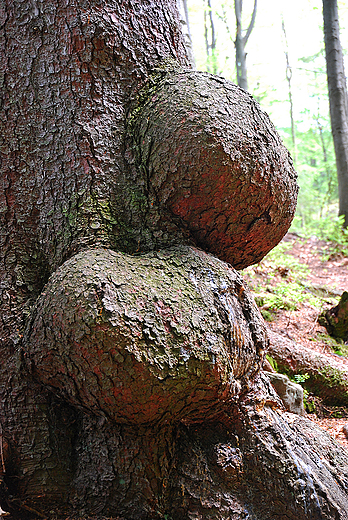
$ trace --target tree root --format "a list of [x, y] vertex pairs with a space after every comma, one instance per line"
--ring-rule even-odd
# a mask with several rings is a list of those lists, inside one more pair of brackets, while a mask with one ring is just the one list
[[337, 405], [348, 405], [348, 360], [335, 354], [313, 352], [312, 350], [296, 342], [290, 340], [279, 334], [274, 332], [269, 329], [268, 332], [270, 343], [268, 353], [276, 362], [280, 369], [289, 374], [309, 374], [310, 378], [306, 382], [305, 387], [316, 395], [320, 396], [327, 402]]

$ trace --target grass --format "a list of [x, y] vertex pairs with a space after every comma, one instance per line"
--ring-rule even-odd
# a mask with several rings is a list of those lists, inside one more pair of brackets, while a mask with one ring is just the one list
[[346, 357], [348, 357], [348, 345], [345, 344], [343, 340], [339, 339], [336, 339], [325, 333], [318, 333], [316, 338], [314, 339], [319, 339], [320, 341], [324, 341], [327, 345], [331, 347], [334, 352], [339, 355]]
[[275, 313], [279, 310], [296, 311], [302, 303], [315, 307], [319, 312], [325, 304], [335, 305], [337, 302], [337, 298], [333, 298], [326, 294], [324, 290], [319, 291], [318, 289], [310, 286], [307, 281], [306, 276], [309, 270], [308, 266], [299, 262], [297, 259], [288, 252], [292, 245], [291, 243], [281, 242], [278, 246], [271, 251], [258, 265], [249, 267], [243, 271], [243, 275], [248, 282], [255, 296], [255, 300], [261, 311], [265, 320], [270, 321], [274, 320]]
[[311, 219], [311, 224], [304, 227], [301, 224], [301, 218], [296, 216], [291, 227], [291, 231], [298, 232], [301, 236], [305, 236], [309, 237], [313, 235], [327, 243], [323, 248], [322, 253], [322, 260], [325, 261], [329, 260], [337, 255], [348, 256], [348, 229], [343, 228], [344, 216], [328, 215], [329, 216]]

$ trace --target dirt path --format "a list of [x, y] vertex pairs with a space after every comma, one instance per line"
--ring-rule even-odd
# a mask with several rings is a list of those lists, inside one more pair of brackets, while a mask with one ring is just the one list
[[[333, 344], [337, 350], [337, 344], [328, 337], [326, 329], [318, 323], [318, 318], [322, 310], [329, 308], [336, 304], [344, 290], [348, 290], [348, 258], [341, 253], [334, 252], [333, 245], [316, 238], [304, 239], [293, 234], [289, 233], [283, 240], [287, 247], [283, 254], [292, 256], [303, 269], [300, 275], [287, 266], [289, 262], [289, 256], [284, 256], [284, 267], [279, 259], [276, 266], [268, 262], [267, 258], [258, 265], [250, 268], [243, 273], [255, 294], [261, 291], [270, 291], [270, 287], [280, 283], [289, 285], [300, 278], [301, 287], [311, 295], [315, 296], [320, 303], [319, 307], [305, 301], [298, 304], [296, 309], [277, 309], [273, 314], [269, 326], [272, 330], [319, 353], [324, 352], [334, 358], [335, 362], [347, 366], [348, 358], [334, 353]], [[348, 441], [342, 429], [344, 425], [348, 425], [348, 409], [322, 406], [317, 402], [317, 414], [307, 414], [309, 418], [326, 430], [335, 438], [348, 449]], [[343, 344], [342, 349], [347, 356], [348, 350]]]
[[288, 232], [283, 242], [290, 242], [292, 246], [288, 253], [294, 256], [302, 263], [309, 267], [308, 280], [314, 287], [326, 289], [329, 292], [340, 295], [344, 290], [348, 290], [348, 258], [341, 253], [332, 252], [333, 246], [326, 242], [313, 237], [309, 239], [304, 239]]

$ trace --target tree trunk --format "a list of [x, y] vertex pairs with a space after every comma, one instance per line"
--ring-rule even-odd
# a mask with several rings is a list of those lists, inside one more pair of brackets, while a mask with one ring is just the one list
[[245, 47], [251, 32], [254, 26], [256, 16], [257, 4], [257, 0], [254, 1], [254, 6], [251, 20], [248, 28], [245, 35], [243, 37], [242, 28], [242, 0], [235, 0], [234, 4], [235, 6], [236, 28], [235, 48], [236, 52], [236, 61], [237, 79], [238, 85], [246, 91], [248, 91], [247, 71], [246, 60], [246, 56]]
[[284, 20], [282, 20], [282, 29], [284, 37], [285, 43], [286, 70], [286, 77], [288, 84], [288, 89], [290, 109], [291, 132], [292, 136], [293, 150], [293, 156], [295, 165], [296, 165], [297, 157], [296, 134], [296, 130], [294, 116], [294, 112], [292, 90], [292, 86], [291, 82], [292, 78], [292, 69], [289, 62], [288, 47], [287, 37], [286, 33]]
[[177, 0], [177, 3], [179, 12], [180, 20], [185, 41], [185, 44], [190, 64], [192, 68], [196, 68], [194, 55], [192, 38], [190, 28], [187, 0]]
[[337, 0], [323, 0], [323, 13], [327, 75], [329, 95], [330, 113], [331, 123], [335, 152], [339, 191], [339, 215], [344, 216], [344, 227], [348, 227], [348, 118], [347, 91], [342, 48], [340, 42], [338, 9], [337, 4]]
[[175, 0], [151, 1], [48, 0], [44, 2], [7, 0], [1, 9], [1, 171], [0, 200], [1, 345], [0, 388], [1, 506], [21, 519], [36, 517], [54, 518], [123, 517], [129, 519], [223, 518], [264, 520], [270, 516], [317, 519], [347, 518], [348, 502], [344, 474], [348, 466], [348, 456], [310, 423], [286, 414], [267, 380], [259, 375], [268, 341], [263, 320], [239, 274], [224, 259], [240, 267], [256, 262], [278, 242], [289, 227], [294, 211], [297, 191], [296, 178], [289, 155], [270, 122], [250, 96], [227, 81], [188, 69]]
[[330, 335], [336, 338], [346, 341], [348, 340], [348, 292], [344, 291], [341, 296], [340, 300], [337, 306], [335, 306], [328, 310], [323, 312], [319, 317], [320, 324], [324, 326], [327, 330]]
[[216, 43], [215, 26], [211, 0], [207, 0], [207, 5], [204, 11], [204, 30], [206, 50], [207, 62], [207, 70], [215, 74], [217, 73]]

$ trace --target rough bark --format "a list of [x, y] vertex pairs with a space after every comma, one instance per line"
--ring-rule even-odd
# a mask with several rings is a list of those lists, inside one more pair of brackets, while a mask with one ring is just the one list
[[222, 262], [200, 251], [182, 247], [141, 256], [130, 256], [104, 249], [95, 249], [78, 254], [68, 261], [52, 276], [32, 313], [33, 318], [25, 335], [24, 341], [35, 378], [75, 405], [118, 422], [145, 424], [179, 421], [197, 421], [218, 413], [221, 404], [233, 399], [260, 369], [264, 352], [268, 343], [262, 318], [238, 273]]
[[59, 420], [61, 405], [52, 404], [51, 394], [23, 374], [20, 350], [25, 324], [32, 304], [50, 275], [71, 255], [89, 245], [111, 245], [120, 250], [154, 249], [157, 241], [171, 242], [174, 234], [168, 225], [164, 234], [158, 226], [155, 234], [147, 229], [143, 180], [126, 160], [124, 146], [125, 111], [131, 92], [149, 78], [149, 71], [168, 55], [185, 65], [186, 57], [173, 3], [164, 1], [159, 5], [149, 2], [48, 1], [18, 2], [8, 0], [0, 5], [0, 44], [1, 48], [0, 103], [1, 146], [0, 237], [1, 309], [0, 328], [1, 350], [1, 428], [14, 448], [13, 469], [9, 468], [7, 484], [10, 493], [32, 501], [38, 496], [43, 508], [52, 509], [57, 501], [61, 511], [73, 464], [70, 458], [59, 454], [69, 452], [69, 444], [74, 437], [75, 419]]
[[[346, 493], [347, 455], [328, 435], [309, 421], [294, 414], [289, 414], [272, 408], [271, 403], [276, 406], [276, 396], [270, 392], [267, 382], [259, 381], [254, 392], [249, 393], [248, 397], [241, 401], [237, 409], [230, 408], [228, 417], [231, 422], [188, 426], [179, 438], [177, 466], [179, 475], [172, 484], [177, 493], [173, 502], [177, 508], [173, 518], [234, 519], [257, 519], [268, 520], [272, 518], [307, 519], [318, 519], [347, 518]], [[316, 454], [313, 460], [308, 455], [315, 450]]]
[[322, 313], [319, 318], [319, 321], [321, 325], [325, 326], [329, 334], [334, 337], [347, 341], [348, 339], [348, 293], [344, 291], [337, 306], [335, 306], [328, 310]]
[[339, 21], [337, 0], [323, 0], [323, 8], [324, 30], [327, 76], [329, 94], [330, 114], [332, 132], [334, 144], [338, 179], [339, 195], [339, 215], [344, 216], [344, 226], [348, 227], [348, 116], [347, 91], [343, 55], [340, 39]]
[[[190, 246], [197, 242], [224, 258], [226, 254], [207, 239], [212, 207], [204, 182], [213, 183], [220, 170], [225, 173], [220, 197], [213, 195], [223, 220], [225, 192], [238, 175], [242, 186], [238, 196], [247, 198], [235, 212], [241, 226], [256, 234], [265, 219], [277, 222], [278, 212], [290, 222], [296, 191], [294, 172], [287, 154], [266, 117], [249, 98], [224, 81], [184, 71], [187, 61], [175, 0], [107, 0], [68, 0], [22, 1], [7, 0], [0, 6], [1, 86], [0, 285], [2, 304], [0, 326], [0, 445], [9, 447], [2, 466], [1, 506], [23, 520], [33, 512], [47, 518], [122, 516], [131, 519], [227, 518], [265, 520], [272, 516], [316, 519], [347, 518], [347, 494], [343, 477], [348, 458], [328, 437], [315, 431], [316, 441], [311, 441], [312, 426], [284, 415], [279, 401], [268, 382], [258, 377], [267, 340], [262, 319], [239, 275], [228, 264]], [[206, 189], [206, 217], [193, 232], [191, 219], [175, 210], [175, 202], [194, 192]], [[243, 126], [237, 106], [242, 103], [250, 121], [260, 126], [259, 142], [255, 131], [233, 143], [249, 126]], [[177, 161], [189, 131], [197, 136], [190, 143], [193, 170]], [[250, 216], [247, 199], [254, 209], [265, 191], [269, 194], [271, 205]], [[189, 108], [181, 100], [204, 87], [198, 107]], [[239, 247], [247, 251], [240, 262], [256, 261], [260, 254], [241, 241]], [[216, 114], [214, 88], [218, 88], [223, 114]], [[167, 120], [164, 124], [157, 100], [163, 102]], [[162, 125], [161, 134], [153, 129], [153, 119]], [[275, 205], [274, 193], [279, 191], [286, 190]], [[172, 111], [165, 105], [165, 96], [171, 97]], [[175, 85], [187, 94], [174, 96]], [[185, 136], [180, 139], [180, 113]], [[270, 235], [269, 249], [278, 241]], [[197, 168], [203, 174], [198, 186]], [[198, 124], [200, 110], [204, 132]], [[171, 169], [177, 184], [171, 185]], [[213, 213], [217, 225], [224, 226]]]
[[249, 94], [225, 79], [201, 72], [173, 70], [154, 77], [152, 87], [141, 93], [129, 117], [129, 132], [136, 144], [135, 153], [138, 167], [147, 174], [148, 195], [153, 205], [159, 207], [161, 214], [170, 214], [179, 227], [186, 231], [191, 241], [240, 269], [257, 262], [279, 242], [286, 232], [294, 215], [297, 193], [296, 176], [289, 153], [285, 148], [269, 118]]
[[333, 404], [344, 405], [348, 405], [348, 362], [343, 358], [334, 354], [319, 354], [281, 335], [268, 330], [268, 335], [270, 340], [269, 353], [271, 357], [275, 359], [280, 369], [282, 369], [291, 374], [309, 374], [310, 378], [306, 382], [306, 388]]

